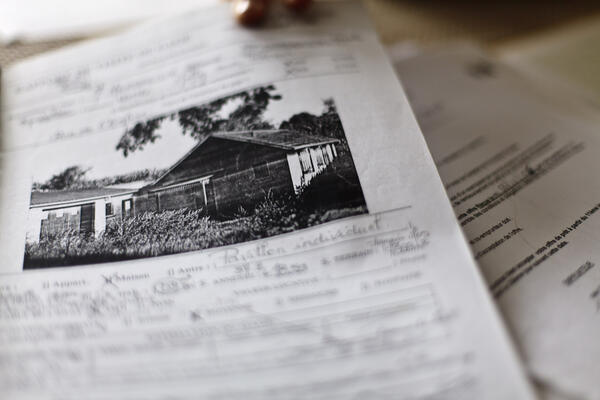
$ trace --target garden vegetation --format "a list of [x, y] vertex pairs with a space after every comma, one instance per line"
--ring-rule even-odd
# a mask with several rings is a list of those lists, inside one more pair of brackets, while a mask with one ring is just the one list
[[182, 209], [143, 213], [130, 218], [108, 220], [106, 230], [97, 237], [91, 234], [82, 236], [78, 230], [68, 230], [42, 237], [38, 243], [25, 243], [24, 268], [43, 268], [132, 259], [200, 250], [268, 237], [316, 225], [333, 220], [367, 212], [362, 191], [349, 151], [343, 148], [339, 156], [298, 195], [278, 195], [267, 193], [264, 199], [251, 209], [240, 208], [232, 215], [224, 215], [218, 218], [211, 218], [201, 209]]

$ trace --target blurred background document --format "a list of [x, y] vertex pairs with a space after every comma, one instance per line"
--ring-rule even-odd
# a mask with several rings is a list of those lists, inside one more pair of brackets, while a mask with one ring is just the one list
[[407, 99], [359, 2], [317, 3], [301, 20], [286, 12], [273, 14], [263, 30], [240, 29], [226, 4], [138, 27], [128, 33], [72, 47], [17, 64], [3, 71], [0, 244], [3, 257], [0, 291], [0, 398], [7, 399], [33, 398], [230, 399], [329, 399], [385, 398], [532, 399], [526, 378], [457, 223]]
[[600, 47], [600, 17], [592, 17], [579, 22], [570, 24], [564, 27], [546, 32], [533, 35], [524, 39], [510, 41], [504, 44], [497, 49], [502, 60], [524, 72], [528, 77], [554, 89], [568, 87], [571, 92], [570, 97], [578, 97], [585, 103], [594, 105], [596, 114], [600, 108]]
[[469, 239], [473, 252], [533, 374], [539, 381], [560, 393], [567, 393], [579, 398], [599, 398], [598, 370], [600, 359], [600, 283], [600, 183], [598, 179], [600, 143], [597, 120], [558, 106], [554, 99], [545, 98], [533, 85], [508, 68], [491, 60], [470, 47], [453, 47], [429, 52], [396, 64], [459, 221]]

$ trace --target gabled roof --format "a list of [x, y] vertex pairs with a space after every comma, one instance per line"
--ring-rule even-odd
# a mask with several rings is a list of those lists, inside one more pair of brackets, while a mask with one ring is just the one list
[[99, 188], [95, 189], [76, 190], [60, 191], [32, 191], [30, 204], [31, 206], [42, 205], [48, 205], [50, 206], [57, 203], [62, 203], [77, 202], [83, 200], [92, 200], [104, 197], [113, 196], [129, 193], [133, 193], [137, 189], [113, 188]]
[[338, 139], [321, 136], [301, 134], [301, 133], [288, 130], [250, 130], [248, 131], [243, 131], [214, 133], [212, 136], [217, 138], [242, 142], [250, 143], [289, 150], [297, 150], [302, 148], [331, 143], [338, 143]]
[[202, 140], [197, 144], [180, 159], [175, 163], [162, 175], [149, 186], [153, 186], [159, 183], [209, 139], [214, 138], [249, 143], [271, 147], [292, 151], [304, 148], [331, 143], [339, 143], [338, 139], [314, 135], [307, 135], [288, 130], [248, 130], [246, 131], [237, 131], [213, 133]]

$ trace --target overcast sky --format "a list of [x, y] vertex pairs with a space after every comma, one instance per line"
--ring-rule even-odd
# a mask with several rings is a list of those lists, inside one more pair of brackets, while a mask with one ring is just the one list
[[[123, 132], [106, 133], [106, 136], [96, 135], [54, 144], [44, 148], [38, 159], [40, 168], [36, 168], [33, 178], [33, 182], [43, 182], [70, 166], [79, 165], [85, 168], [91, 168], [87, 174], [87, 178], [98, 178], [116, 175], [144, 169], [161, 169], [170, 167], [193, 147], [196, 142], [187, 135], [182, 135], [178, 121], [166, 119], [157, 132], [162, 136], [154, 143], [147, 144], [143, 150], [136, 151], [125, 157], [115, 148]], [[323, 109], [323, 101], [327, 96], [320, 96], [301, 82], [282, 82], [275, 85], [277, 93], [282, 95], [282, 99], [278, 101], [271, 101], [265, 113], [264, 118], [275, 126], [297, 113], [306, 112], [319, 115]]]

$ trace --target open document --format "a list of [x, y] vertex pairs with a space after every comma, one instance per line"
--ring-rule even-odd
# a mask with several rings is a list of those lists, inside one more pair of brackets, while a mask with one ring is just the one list
[[397, 67], [433, 156], [460, 224], [468, 238], [474, 254], [533, 374], [540, 382], [558, 392], [581, 398], [600, 398], [598, 375], [600, 359], [600, 271], [597, 265], [600, 261], [600, 183], [598, 179], [600, 142], [598, 120], [585, 120], [580, 113], [571, 113], [555, 106], [515, 73], [469, 48], [450, 48], [429, 52], [397, 63]]
[[2, 120], [3, 124], [0, 240], [3, 256], [0, 280], [0, 398], [116, 399], [358, 399], [529, 399], [532, 393], [455, 218], [407, 100], [359, 3], [319, 3], [302, 20], [277, 12], [263, 30], [245, 30], [236, 26], [226, 5], [151, 23], [122, 35], [63, 50], [15, 65], [3, 74]]

